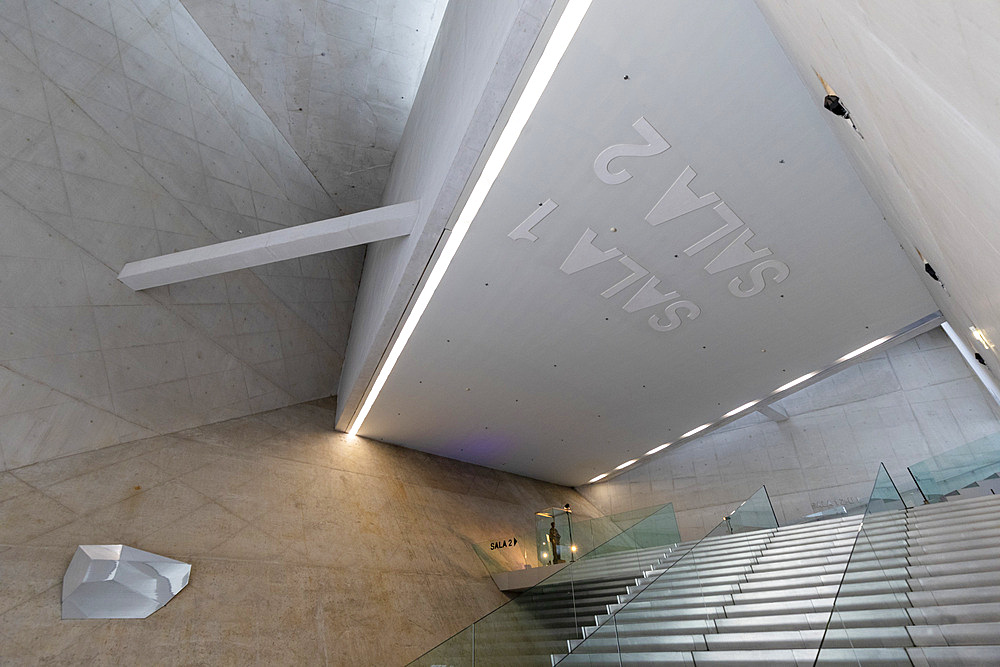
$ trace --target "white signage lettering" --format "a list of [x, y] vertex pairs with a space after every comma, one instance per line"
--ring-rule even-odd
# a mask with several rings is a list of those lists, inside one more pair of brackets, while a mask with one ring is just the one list
[[708, 205], [718, 202], [720, 198], [713, 191], [700, 197], [687, 186], [697, 175], [691, 167], [687, 166], [661, 198], [644, 218], [652, 225], [656, 226], [677, 218]]
[[667, 325], [656, 315], [649, 317], [649, 325], [654, 329], [658, 331], [670, 331], [676, 329], [682, 324], [682, 320], [677, 314], [678, 310], [683, 309], [687, 312], [686, 317], [692, 320], [696, 319], [701, 313], [700, 308], [692, 302], [687, 300], [682, 300], [670, 304], [666, 308], [664, 312], [667, 318]]
[[623, 308], [627, 312], [632, 313], [649, 307], [656, 306], [671, 300], [680, 296], [675, 290], [668, 293], [661, 293], [655, 288], [661, 281], [654, 276], [649, 279], [631, 299], [627, 302]]
[[594, 161], [593, 168], [596, 175], [603, 182], [610, 185], [615, 185], [623, 183], [631, 178], [631, 174], [625, 169], [614, 172], [609, 171], [610, 162], [614, 159], [620, 157], [647, 157], [659, 154], [669, 149], [670, 145], [649, 123], [644, 117], [640, 117], [632, 126], [646, 141], [646, 145], [632, 144], [618, 144], [610, 146], [601, 152]]
[[765, 287], [764, 274], [763, 272], [768, 269], [773, 270], [775, 274], [773, 279], [776, 283], [780, 283], [788, 277], [789, 273], [789, 269], [787, 265], [777, 260], [768, 260], [755, 266], [750, 269], [750, 279], [754, 286], [747, 290], [741, 289], [743, 283], [743, 279], [739, 277], [734, 278], [728, 285], [729, 291], [735, 296], [744, 298], [753, 296], [763, 291]]
[[[705, 272], [714, 275], [772, 255], [770, 248], [753, 249], [748, 244], [756, 234], [715, 191], [700, 195], [689, 187], [698, 174], [688, 164], [644, 218], [654, 228], [710, 205], [725, 224], [683, 250], [687, 256], [694, 256], [741, 229], [739, 234], [704, 266]], [[661, 280], [616, 246], [604, 250], [594, 244], [598, 234], [588, 226], [559, 267], [562, 272], [569, 276], [614, 259], [631, 271], [626, 277], [599, 294], [607, 300], [649, 276], [645, 283], [628, 300], [621, 309], [631, 313], [666, 304], [662, 314], [655, 314], [648, 318], [648, 325], [656, 331], [665, 332], [676, 330], [686, 320], [695, 320], [701, 313], [701, 308], [675, 291], [662, 292], [657, 288]], [[594, 174], [604, 183], [617, 186], [633, 177], [625, 168], [612, 172], [610, 162], [621, 157], [650, 157], [668, 150], [671, 146], [643, 116], [632, 124], [637, 133], [645, 140], [646, 144], [615, 144], [601, 151], [593, 163]], [[745, 277], [736, 276], [728, 284], [728, 290], [734, 297], [745, 298], [754, 296], [765, 290], [768, 279], [779, 284], [789, 276], [789, 266], [776, 259], [769, 259], [752, 266]], [[539, 239], [532, 230], [560, 206], [551, 199], [547, 199], [507, 235], [513, 240], [526, 240], [533, 243]]]
[[746, 243], [755, 235], [753, 231], [747, 228], [712, 260], [706, 265], [705, 270], [710, 274], [715, 274], [735, 267], [773, 254], [768, 247], [753, 251]]
[[554, 210], [559, 206], [550, 199], [547, 199], [527, 218], [513, 230], [507, 236], [513, 240], [526, 239], [532, 242], [536, 241], [538, 237], [530, 231]]
[[611, 248], [603, 252], [592, 243], [597, 236], [596, 232], [588, 228], [571, 251], [560, 267], [561, 271], [569, 275], [620, 256], [624, 254], [616, 248]]
[[621, 281], [600, 294], [606, 299], [613, 296], [639, 280], [649, 274], [649, 271], [627, 256], [620, 257], [619, 261], [633, 272]]
[[731, 233], [745, 224], [730, 208], [725, 202], [722, 202], [712, 209], [724, 220], [726, 224], [691, 246], [684, 250], [686, 255], [691, 256], [703, 250], [710, 245]]

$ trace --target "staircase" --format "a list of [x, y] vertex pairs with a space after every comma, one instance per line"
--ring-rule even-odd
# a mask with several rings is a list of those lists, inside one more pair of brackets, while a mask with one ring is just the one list
[[[586, 559], [572, 564], [477, 623], [474, 652], [476, 665], [538, 665], [551, 666], [551, 653], [565, 653], [568, 640], [581, 638], [583, 627], [593, 624], [596, 616], [607, 613], [635, 596], [683, 555], [671, 547], [623, 551]], [[447, 664], [466, 664], [469, 656], [462, 655], [463, 659]], [[422, 659], [418, 664], [446, 664]]]
[[969, 498], [995, 494], [1000, 490], [1000, 475], [995, 473], [984, 479], [970, 484], [944, 495], [942, 500], [951, 501], [957, 498]]
[[[590, 623], [576, 623], [583, 631], [551, 656], [552, 664], [567, 665], [847, 665], [1000, 665], [1000, 497], [991, 495], [920, 507], [717, 537], [680, 545], [610, 603], [608, 589], [597, 604], [582, 606], [597, 613]], [[584, 589], [579, 588], [576, 599], [579, 607]], [[521, 664], [512, 655], [506, 664]]]

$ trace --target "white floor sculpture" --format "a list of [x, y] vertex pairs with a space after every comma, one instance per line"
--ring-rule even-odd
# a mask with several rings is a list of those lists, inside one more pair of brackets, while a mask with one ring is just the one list
[[191, 568], [190, 564], [123, 545], [80, 545], [64, 575], [62, 597], [62, 619], [145, 618], [163, 606], [188, 584]]

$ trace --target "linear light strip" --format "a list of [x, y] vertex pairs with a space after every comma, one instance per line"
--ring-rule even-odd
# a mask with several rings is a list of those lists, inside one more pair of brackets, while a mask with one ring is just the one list
[[673, 443], [665, 443], [654, 448], [646, 452], [644, 456], [648, 456], [652, 455], [661, 451]]
[[353, 424], [347, 432], [351, 435], [357, 435], [419, 321], [485, 199], [510, 155], [515, 144], [589, 8], [592, 0], [570, 0], [517, 102], [511, 115], [489, 157], [443, 249], [388, 355]]
[[[831, 368], [839, 364], [854, 358], [894, 338], [896, 335], [889, 335], [878, 339], [838, 359]], [[783, 385], [771, 392], [771, 395], [777, 394], [800, 384], [820, 374], [820, 370], [803, 376]], [[761, 400], [755, 400], [744, 404], [724, 414], [722, 420], [734, 416], [758, 404]], [[603, 479], [613, 472], [621, 470], [637, 462], [639, 459], [633, 459], [618, 466], [608, 473], [601, 474], [591, 479], [587, 483], [594, 483]], [[695, 435], [718, 422], [712, 422], [698, 427], [689, 431], [681, 436], [682, 439]], [[665, 443], [646, 452], [642, 457], [648, 457], [661, 451], [673, 443]]]
[[759, 403], [759, 400], [755, 400], [744, 404], [724, 414], [722, 418], [728, 418], [742, 412]]

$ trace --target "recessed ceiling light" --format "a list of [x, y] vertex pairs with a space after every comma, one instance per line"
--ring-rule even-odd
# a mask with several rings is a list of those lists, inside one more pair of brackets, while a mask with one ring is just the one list
[[594, 483], [603, 479], [607, 476], [607, 472], [603, 474], [597, 475], [597, 476], [591, 479], [588, 483]]
[[632, 459], [621, 464], [614, 469], [616, 470], [620, 470], [625, 468], [633, 464], [638, 460], [636, 459]]
[[681, 436], [683, 438], [696, 434], [706, 429], [712, 425], [711, 423], [707, 423], [689, 431]]
[[850, 353], [838, 359], [836, 363], [840, 363], [856, 357], [868, 351], [889, 340], [892, 336], [885, 336], [857, 349]]
[[972, 335], [977, 341], [987, 348], [992, 348], [992, 345], [986, 337], [984, 332], [974, 326], [970, 326], [969, 328]]
[[817, 375], [818, 375], [819, 371], [815, 372], [809, 373], [798, 378], [777, 388], [773, 393], [779, 393], [793, 387], [806, 381]]
[[722, 418], [727, 418], [735, 415], [759, 403], [758, 399], [744, 404], [724, 414]]
[[648, 451], [645, 455], [648, 456], [656, 453], [664, 449], [673, 443], [665, 443]]
[[468, 230], [499, 174], [560, 61], [588, 10], [592, 0], [570, 0], [562, 14], [491, 153], [457, 220], [439, 257], [432, 268], [383, 365], [348, 432], [352, 435], [357, 434], [382, 389], [458, 249]]

